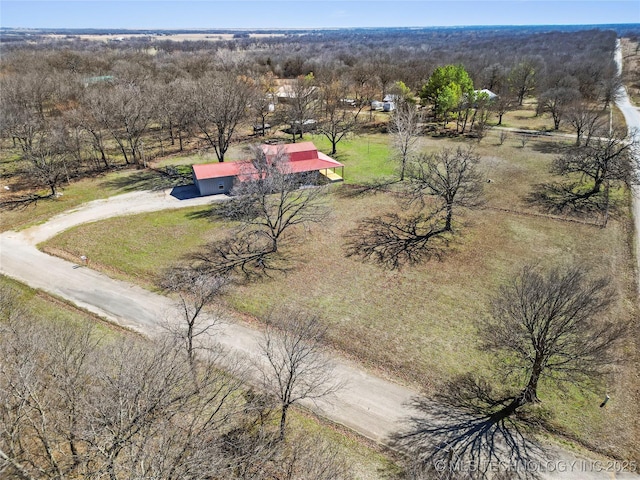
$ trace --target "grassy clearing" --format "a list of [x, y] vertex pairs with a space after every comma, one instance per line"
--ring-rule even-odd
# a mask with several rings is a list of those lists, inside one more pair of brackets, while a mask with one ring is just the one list
[[337, 447], [339, 452], [344, 456], [353, 472], [354, 480], [374, 480], [398, 478], [402, 470], [388, 457], [379, 451], [377, 447], [372, 447], [360, 438], [348, 431], [344, 431], [340, 428], [325, 423], [313, 415], [301, 410], [294, 409], [289, 419], [289, 431], [294, 433], [318, 435]]
[[90, 257], [92, 268], [103, 271], [115, 277], [136, 282], [148, 288], [154, 288], [158, 273], [179, 261], [184, 254], [194, 250], [200, 245], [215, 235], [217, 224], [211, 222], [205, 217], [203, 207], [197, 207], [188, 209], [172, 210], [116, 218], [106, 221], [83, 225], [67, 230], [42, 247], [45, 252], [76, 260], [81, 254]]
[[[457, 373], [486, 372], [499, 386], [503, 381], [495, 376], [493, 361], [477, 345], [475, 321], [487, 313], [486, 305], [493, 292], [521, 265], [530, 261], [545, 264], [574, 260], [594, 265], [601, 272], [611, 274], [622, 299], [613, 314], [620, 319], [631, 319], [635, 312], [634, 274], [630, 248], [630, 232], [625, 212], [605, 228], [541, 216], [522, 199], [533, 184], [550, 179], [547, 167], [564, 143], [545, 138], [532, 141], [524, 148], [511, 141], [497, 148], [497, 133], [492, 133], [474, 148], [482, 157], [481, 166], [491, 182], [486, 184], [486, 208], [461, 213], [456, 228], [462, 233], [444, 259], [392, 272], [344, 256], [343, 235], [360, 219], [398, 207], [394, 199], [386, 195], [355, 199], [332, 195], [328, 200], [333, 213], [327, 222], [300, 234], [301, 241], [291, 248], [298, 267], [285, 276], [237, 288], [224, 298], [226, 305], [242, 313], [260, 316], [279, 305], [290, 305], [320, 313], [330, 326], [332, 346], [376, 370], [430, 392]], [[54, 238], [44, 247], [49, 251], [76, 255], [87, 251], [96, 269], [150, 286], [157, 272], [191, 250], [223, 233], [229, 227], [203, 218], [201, 208], [133, 216], [82, 226]], [[640, 431], [632, 419], [640, 416], [637, 387], [638, 346], [629, 345], [630, 363], [618, 369], [617, 374], [587, 396], [570, 389], [564, 396], [547, 386], [541, 391], [542, 407], [552, 413], [555, 428], [589, 445], [628, 458], [638, 458]], [[393, 174], [393, 164], [388, 161], [387, 137], [375, 135], [339, 143], [337, 157], [346, 164], [345, 176], [355, 182]], [[424, 138], [422, 148], [427, 151], [468, 145], [460, 140]], [[606, 390], [615, 399], [615, 410], [597, 408]], [[310, 137], [322, 151], [326, 145], [321, 138]]]
[[630, 38], [621, 38], [621, 46], [623, 58], [623, 78], [624, 82], [632, 101], [636, 105], [640, 105], [640, 85], [637, 80], [638, 78], [637, 73], [640, 69], [640, 55], [639, 42]]

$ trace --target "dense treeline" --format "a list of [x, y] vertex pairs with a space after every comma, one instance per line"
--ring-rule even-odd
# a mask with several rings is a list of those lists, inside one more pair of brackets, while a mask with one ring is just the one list
[[[20, 169], [34, 186], [48, 189], [54, 196], [59, 185], [73, 177], [122, 165], [145, 165], [149, 158], [187, 148], [212, 148], [221, 162], [232, 142], [251, 133], [251, 125], [288, 125], [294, 142], [302, 124], [312, 119], [335, 146], [343, 134], [355, 132], [362, 107], [389, 94], [396, 94], [398, 85], [417, 97], [439, 66], [462, 65], [475, 89], [487, 88], [501, 95], [493, 110], [499, 116], [531, 95], [543, 99], [538, 108], [553, 115], [556, 128], [569, 116], [569, 108], [580, 104], [580, 110], [606, 107], [614, 98], [619, 81], [613, 57], [616, 35], [614, 30], [544, 31], [533, 29], [496, 28], [492, 29], [346, 30], [287, 33], [283, 36], [241, 37], [219, 42], [176, 42], [142, 37], [107, 43], [68, 39], [11, 43], [0, 62], [0, 130], [23, 163]], [[289, 101], [277, 103], [276, 92], [284, 79], [289, 79]], [[451, 110], [469, 115], [469, 98], [459, 96]], [[422, 98], [427, 106], [433, 106], [426, 96]], [[348, 107], [339, 103], [349, 98]]]

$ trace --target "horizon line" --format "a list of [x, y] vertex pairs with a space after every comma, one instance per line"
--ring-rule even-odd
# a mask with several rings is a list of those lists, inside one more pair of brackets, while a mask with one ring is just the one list
[[518, 27], [579, 27], [616, 26], [640, 26], [640, 22], [628, 22], [626, 23], [559, 23], [523, 24], [481, 24], [439, 25], [421, 26], [417, 25], [411, 26], [373, 26], [311, 27], [153, 27], [71, 27], [32, 27], [10, 26], [0, 26], [0, 30], [56, 31], [54, 30], [81, 31], [91, 30], [102, 31], [108, 31], [112, 30], [125, 31], [142, 31], [146, 32], [163, 31], [188, 31], [195, 32], [200, 31], [204, 32], [215, 31], [236, 31], [240, 30], [249, 31], [282, 30], [280, 31], [301, 30], [357, 30], [380, 29], [427, 29], [450, 28], [493, 27], [503, 28]]

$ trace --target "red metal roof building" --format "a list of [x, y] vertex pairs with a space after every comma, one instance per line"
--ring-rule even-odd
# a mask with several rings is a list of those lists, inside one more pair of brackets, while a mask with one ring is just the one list
[[[335, 173], [336, 168], [341, 168], [343, 173], [344, 165], [317, 150], [311, 141], [291, 144], [281, 145], [263, 145], [262, 148], [268, 158], [277, 154], [282, 151], [287, 155], [288, 159], [287, 165], [288, 171], [293, 174], [298, 173], [312, 172], [316, 171], [331, 182], [342, 181], [342, 177]], [[252, 165], [250, 161], [238, 161], [196, 165], [192, 165], [194, 182], [202, 196], [221, 193], [229, 193], [236, 180], [242, 181], [247, 174], [248, 166]]]

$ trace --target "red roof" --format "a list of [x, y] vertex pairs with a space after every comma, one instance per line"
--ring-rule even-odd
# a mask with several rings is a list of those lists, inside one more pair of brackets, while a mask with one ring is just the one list
[[[312, 142], [302, 142], [302, 143], [279, 145], [262, 145], [263, 150], [267, 156], [274, 155], [282, 149], [290, 157], [287, 166], [291, 173], [300, 173], [334, 168], [344, 166], [343, 164], [318, 151]], [[247, 177], [247, 166], [252, 163], [249, 161], [241, 161], [237, 162], [226, 162], [211, 164], [192, 165], [196, 180], [200, 180], [235, 176], [236, 177], [243, 173], [243, 177]]]
[[318, 152], [313, 142], [302, 142], [300, 143], [296, 143], [281, 145], [263, 145], [262, 148], [267, 156], [274, 155], [281, 151], [282, 151], [289, 156], [290, 161], [310, 160], [318, 158]]
[[192, 165], [195, 176], [198, 179], [219, 178], [223, 177], [236, 176], [240, 173], [241, 166], [247, 162], [220, 162], [222, 163], [208, 164]]

